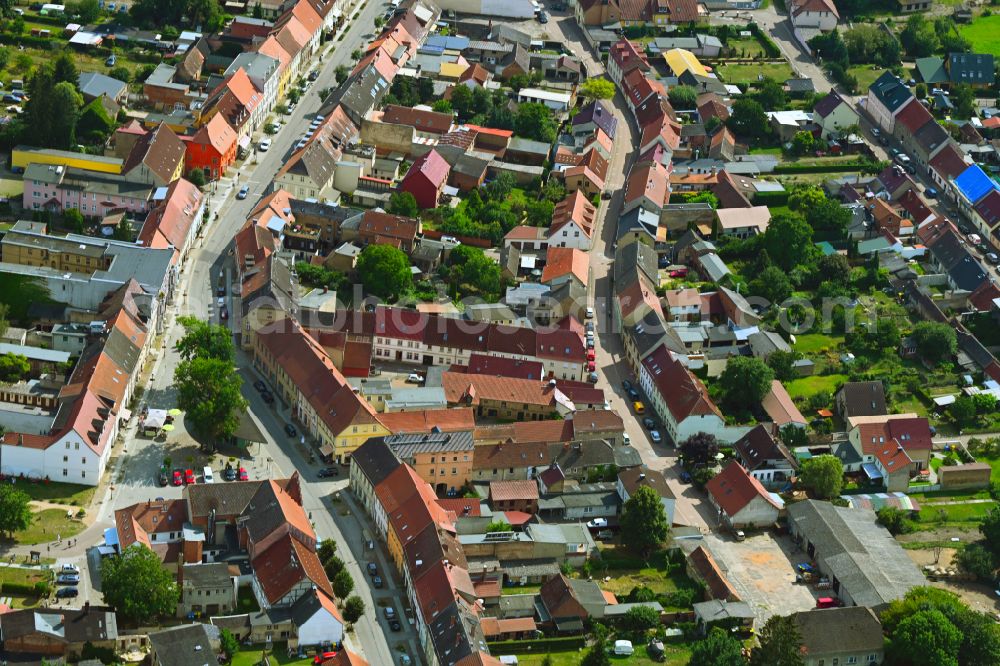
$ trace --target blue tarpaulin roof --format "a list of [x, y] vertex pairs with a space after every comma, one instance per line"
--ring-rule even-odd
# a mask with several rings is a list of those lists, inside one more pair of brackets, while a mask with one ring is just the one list
[[439, 47], [449, 50], [462, 50], [468, 47], [470, 41], [467, 37], [461, 36], [451, 36], [433, 35], [427, 38], [425, 45]]
[[977, 202], [989, 193], [992, 189], [1000, 189], [1000, 187], [982, 168], [977, 165], [970, 166], [955, 179], [955, 185], [965, 198], [973, 203]]

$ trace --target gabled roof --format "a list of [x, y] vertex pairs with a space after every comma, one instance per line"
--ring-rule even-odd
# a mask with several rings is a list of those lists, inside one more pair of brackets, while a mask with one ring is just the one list
[[420, 174], [432, 184], [438, 187], [442, 186], [447, 180], [450, 168], [446, 160], [435, 150], [431, 149], [429, 152], [415, 160], [403, 180], [410, 179], [412, 175]]
[[546, 263], [540, 280], [543, 284], [570, 274], [583, 284], [588, 284], [589, 272], [589, 255], [585, 252], [575, 248], [549, 247], [546, 256]]
[[721, 412], [709, 396], [707, 390], [701, 381], [696, 377], [679, 361], [673, 359], [665, 346], [660, 346], [641, 362], [651, 377], [676, 423], [680, 423], [689, 417], [698, 416], [716, 416], [723, 419]]
[[756, 478], [748, 474], [746, 470], [736, 461], [732, 461], [717, 475], [706, 484], [705, 489], [712, 497], [723, 512], [731, 518], [735, 516], [757, 497], [762, 498], [779, 511], [782, 507], [771, 495]]
[[383, 110], [381, 122], [410, 126], [421, 132], [439, 134], [443, 134], [449, 131], [454, 119], [452, 114], [412, 108], [398, 105], [387, 105]]
[[893, 113], [914, 97], [908, 87], [890, 71], [886, 71], [871, 85], [870, 92], [892, 113]]
[[225, 119], [221, 113], [217, 113], [204, 125], [200, 128], [192, 138], [192, 142], [210, 146], [221, 155], [225, 154], [236, 144], [237, 134]]
[[734, 443], [734, 448], [748, 471], [753, 471], [766, 465], [769, 460], [785, 459], [793, 468], [798, 466], [795, 458], [787, 448], [775, 434], [772, 427], [764, 424], [759, 424]]
[[839, 13], [836, 6], [832, 0], [793, 0], [790, 12], [792, 16], [796, 16], [802, 13], [808, 12], [817, 13], [831, 13], [839, 19]]
[[184, 160], [185, 152], [185, 146], [183, 142], [165, 123], [161, 123], [157, 128], [150, 132], [143, 132], [141, 137], [135, 141], [122, 166], [122, 173], [127, 174], [139, 165], [143, 165], [156, 175], [162, 183], [169, 183]]
[[589, 238], [591, 234], [593, 225], [596, 219], [597, 209], [581, 190], [576, 190], [561, 201], [554, 208], [548, 234], [551, 236], [565, 225], [571, 222], [575, 223]]
[[954, 181], [955, 186], [962, 194], [967, 199], [971, 202], [976, 203], [990, 192], [1000, 189], [1000, 187], [979, 165], [975, 164], [965, 169]]
[[306, 578], [313, 585], [330, 597], [334, 596], [331, 584], [313, 547], [308, 547], [290, 534], [285, 534], [262, 552], [256, 555], [251, 562], [255, 578], [268, 601], [273, 604], [278, 603]]
[[985, 86], [992, 85], [995, 79], [994, 58], [993, 54], [965, 53], [949, 53], [947, 67], [951, 83], [968, 83], [972, 85]]
[[881, 623], [873, 610], [864, 606], [851, 606], [839, 608], [815, 609], [809, 611], [795, 613], [791, 617], [798, 629], [801, 640], [801, 650], [804, 657], [814, 659], [829, 655], [838, 655], [846, 653], [871, 654], [881, 652], [884, 648], [885, 640]]
[[859, 382], [846, 382], [837, 393], [838, 402], [842, 399], [845, 407], [843, 417], [849, 417], [871, 415], [880, 415], [888, 413], [884, 388], [882, 381], [863, 381]]
[[603, 131], [611, 138], [614, 138], [617, 125], [617, 119], [611, 109], [603, 102], [599, 100], [595, 100], [581, 108], [579, 112], [573, 118], [572, 125], [577, 126], [592, 123]]
[[762, 407], [774, 423], [780, 427], [796, 424], [806, 425], [807, 421], [795, 405], [787, 391], [781, 382], [776, 379], [772, 381], [771, 388], [761, 401]]

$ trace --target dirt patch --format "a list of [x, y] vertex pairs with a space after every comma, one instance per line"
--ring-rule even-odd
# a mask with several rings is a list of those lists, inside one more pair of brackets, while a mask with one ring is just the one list
[[986, 585], [962, 581], [932, 581], [929, 585], [956, 593], [971, 609], [996, 616], [1000, 610], [1000, 599], [993, 592], [990, 587]]
[[774, 562], [775, 558], [772, 553], [762, 552], [754, 552], [746, 556], [747, 559], [754, 564], [760, 566], [772, 564]]
[[954, 556], [957, 552], [957, 549], [951, 548], [943, 548], [939, 549], [929, 548], [928, 549], [910, 550], [906, 551], [915, 564], [922, 569], [925, 566], [935, 566], [946, 569], [952, 566]]
[[896, 539], [902, 543], [919, 543], [946, 542], [956, 537], [963, 543], [969, 543], [980, 538], [977, 524], [971, 524], [967, 527], [961, 526], [944, 526], [933, 529], [898, 535]]

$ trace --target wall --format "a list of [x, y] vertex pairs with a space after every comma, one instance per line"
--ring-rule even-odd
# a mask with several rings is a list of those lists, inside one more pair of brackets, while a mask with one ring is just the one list
[[941, 466], [938, 471], [939, 482], [942, 490], [975, 489], [989, 487], [991, 471], [990, 466], [970, 465]]
[[377, 122], [366, 120], [361, 123], [360, 138], [362, 143], [376, 146], [382, 152], [398, 152], [409, 155], [415, 133], [414, 128], [409, 126]]

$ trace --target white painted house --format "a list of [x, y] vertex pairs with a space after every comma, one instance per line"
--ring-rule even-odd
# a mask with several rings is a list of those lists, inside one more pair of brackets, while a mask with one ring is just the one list
[[777, 495], [773, 495], [764, 488], [760, 481], [752, 476], [736, 461], [732, 461], [717, 475], [706, 484], [706, 490], [709, 494], [709, 499], [718, 512], [719, 524], [734, 529], [759, 526], [768, 526], [774, 523], [783, 507], [783, 502]]
[[850, 102], [846, 100], [836, 91], [831, 91], [814, 106], [813, 121], [820, 126], [822, 139], [828, 139], [834, 135], [838, 135], [845, 129], [859, 124], [859, 116]]
[[681, 362], [673, 358], [665, 345], [661, 345], [641, 362], [639, 383], [651, 402], [650, 406], [661, 420], [668, 436], [676, 443], [682, 442], [692, 435], [703, 432], [722, 438], [726, 436], [725, 422], [721, 412], [709, 396], [706, 387]]
[[789, 9], [790, 18], [794, 28], [811, 28], [823, 31], [831, 31], [835, 29], [839, 21], [839, 13], [833, 0], [792, 0]]

